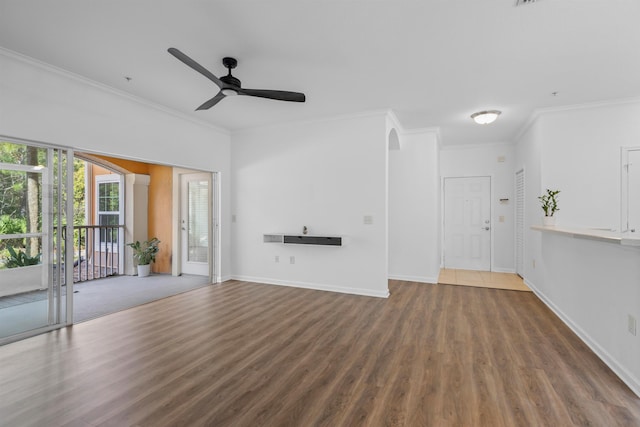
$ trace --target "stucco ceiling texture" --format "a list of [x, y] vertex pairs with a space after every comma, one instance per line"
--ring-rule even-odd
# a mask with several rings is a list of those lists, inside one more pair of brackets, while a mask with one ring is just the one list
[[[0, 0], [0, 47], [43, 62], [151, 102], [188, 114], [231, 131], [260, 126], [388, 109], [392, 109], [406, 130], [439, 127], [443, 145], [512, 142], [536, 109], [640, 96], [640, 2], [635, 0], [541, 0], [516, 7], [516, 0], [341, 0], [212, 1], [192, 0], [112, 0], [103, 2], [79, 0]], [[195, 108], [218, 92], [217, 86], [167, 53], [168, 47], [176, 47], [219, 76], [227, 74], [220, 59], [231, 55], [240, 62], [232, 74], [242, 80], [243, 87], [305, 92], [308, 102], [301, 104], [241, 96], [227, 98], [209, 110], [196, 112]], [[469, 117], [473, 112], [488, 109], [502, 110], [500, 118], [493, 125], [477, 126]]]

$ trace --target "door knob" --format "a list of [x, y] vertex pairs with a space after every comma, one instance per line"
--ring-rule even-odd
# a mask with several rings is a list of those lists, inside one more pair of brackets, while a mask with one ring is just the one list
[[484, 227], [485, 230], [490, 230], [490, 227], [486, 226], [488, 227]]

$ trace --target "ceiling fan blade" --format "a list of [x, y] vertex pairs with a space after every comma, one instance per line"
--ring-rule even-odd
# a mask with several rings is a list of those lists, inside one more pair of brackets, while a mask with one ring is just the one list
[[271, 90], [252, 89], [236, 88], [238, 94], [265, 98], [277, 100], [296, 102], [305, 102], [306, 98], [303, 93], [283, 91]]
[[196, 109], [196, 111], [205, 110], [206, 110], [212, 107], [222, 100], [225, 96], [222, 92], [218, 92], [218, 94], [204, 103]]
[[169, 48], [168, 52], [185, 64], [203, 75], [215, 83], [218, 87], [222, 88], [224, 85], [224, 83], [209, 71], [195, 61], [179, 50], [175, 48]]

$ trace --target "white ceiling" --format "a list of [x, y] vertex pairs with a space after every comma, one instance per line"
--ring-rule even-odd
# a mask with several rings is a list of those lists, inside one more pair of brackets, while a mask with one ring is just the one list
[[[0, 46], [230, 130], [392, 108], [406, 129], [440, 127], [443, 145], [512, 142], [534, 109], [640, 96], [640, 0], [541, 0], [515, 8], [516, 0], [293, 0], [266, 1], [142, 0], [87, 1], [83, 0], [0, 0]], [[217, 86], [167, 53], [168, 47], [176, 47], [219, 76], [226, 74], [221, 62], [222, 56], [235, 56], [240, 64], [234, 73], [249, 88], [299, 91], [307, 94], [307, 103], [291, 103], [248, 97], [228, 97], [208, 111], [193, 112], [196, 107], [217, 93]], [[473, 124], [469, 114], [482, 109], [502, 109], [502, 117], [493, 125], [481, 126]]]

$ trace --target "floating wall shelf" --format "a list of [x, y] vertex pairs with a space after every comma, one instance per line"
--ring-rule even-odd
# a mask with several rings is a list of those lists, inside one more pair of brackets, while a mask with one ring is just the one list
[[264, 234], [264, 243], [272, 243], [295, 244], [310, 245], [333, 246], [344, 246], [344, 238], [340, 236], [304, 235], [282, 234]]

